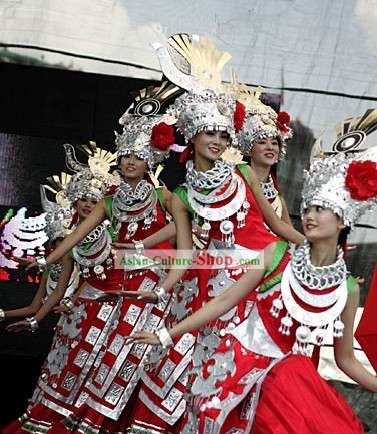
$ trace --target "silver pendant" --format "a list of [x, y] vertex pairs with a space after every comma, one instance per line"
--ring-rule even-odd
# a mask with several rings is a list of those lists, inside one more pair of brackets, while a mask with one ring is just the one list
[[132, 222], [128, 224], [127, 229], [126, 239], [128, 239], [135, 235], [136, 232], [138, 228], [138, 223], [136, 222]]
[[222, 221], [220, 225], [220, 230], [224, 235], [228, 235], [229, 234], [233, 231], [234, 227], [234, 225], [231, 221], [227, 220], [223, 221]]

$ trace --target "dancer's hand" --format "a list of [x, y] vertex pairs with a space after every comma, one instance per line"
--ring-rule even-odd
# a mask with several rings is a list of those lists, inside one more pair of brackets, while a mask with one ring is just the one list
[[[149, 303], [156, 304], [158, 300], [157, 296], [155, 292], [141, 291], [142, 292], [137, 292], [138, 296], [137, 295], [137, 300], [142, 301], [146, 303]], [[127, 292], [126, 290], [125, 292]]]
[[71, 311], [72, 310], [68, 307], [64, 305], [58, 305], [53, 308], [53, 312], [56, 314], [69, 314]]
[[10, 332], [18, 332], [26, 330], [30, 330], [30, 323], [26, 320], [21, 320], [14, 323], [7, 325], [5, 329]]
[[119, 249], [134, 250], [135, 250], [135, 246], [134, 243], [121, 243], [115, 242], [110, 244], [112, 245], [112, 246]]
[[97, 298], [97, 301], [103, 302], [107, 302], [118, 301], [122, 295], [124, 291], [120, 290], [108, 290], [110, 291], [106, 291], [104, 294]]
[[355, 245], [348, 245], [346, 246], [346, 250], [347, 252], [351, 251], [356, 250], [357, 246]]
[[135, 332], [130, 335], [130, 336], [126, 337], [126, 342], [130, 344], [139, 343], [137, 344], [145, 343], [143, 344], [156, 345], [161, 345], [161, 343], [157, 335], [153, 333], [149, 332], [143, 332], [139, 331], [141, 332]]
[[117, 301], [121, 297], [128, 299], [141, 301], [147, 303], [153, 303], [153, 304], [157, 303], [157, 295], [153, 292], [143, 291], [137, 292], [139, 291], [134, 291], [112, 290], [107, 291], [101, 296], [96, 300], [104, 302], [107, 301]]
[[25, 270], [29, 270], [35, 268], [39, 268], [39, 264], [38, 264], [36, 259], [34, 258], [15, 257], [17, 256], [11, 258], [13, 259], [13, 260], [21, 265], [26, 267]]

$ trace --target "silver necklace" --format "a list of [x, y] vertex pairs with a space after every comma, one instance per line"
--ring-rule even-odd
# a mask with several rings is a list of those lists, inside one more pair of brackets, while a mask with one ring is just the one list
[[[311, 292], [305, 290], [298, 282], [295, 278], [291, 264], [288, 264], [283, 274], [281, 285], [281, 291], [284, 304], [287, 310], [292, 317], [302, 324], [315, 327], [327, 325], [338, 317], [344, 308], [347, 298], [347, 284], [345, 280], [335, 288], [332, 292], [328, 294], [318, 290]], [[314, 312], [304, 308], [305, 304], [311, 307], [324, 309], [318, 312]], [[301, 286], [301, 290], [297, 291], [297, 286]], [[297, 302], [297, 298], [302, 303]]]
[[113, 199], [113, 205], [116, 211], [122, 211], [129, 212], [136, 211], [145, 207], [150, 201], [150, 195], [154, 188], [149, 182], [145, 180], [141, 180], [138, 184], [134, 191], [129, 183], [122, 181], [114, 194]]
[[204, 194], [197, 190], [192, 188], [188, 187], [188, 192], [190, 192], [190, 196], [199, 202], [206, 204], [211, 204], [220, 202], [225, 200], [233, 194], [236, 189], [238, 185], [237, 178], [233, 175], [229, 185], [223, 193], [218, 194], [223, 188], [223, 184], [213, 190], [208, 194]]
[[[346, 304], [348, 295], [346, 278], [347, 272], [344, 262], [342, 249], [338, 246], [337, 259], [335, 263], [324, 267], [315, 267], [310, 260], [310, 245], [305, 241], [293, 254], [283, 273], [281, 284], [281, 295], [273, 301], [270, 311], [271, 315], [277, 318], [285, 305], [287, 313], [281, 320], [279, 331], [284, 335], [289, 335], [293, 322], [292, 318], [301, 324], [296, 331], [296, 339], [291, 351], [295, 353], [310, 356], [312, 350], [310, 345], [312, 334], [315, 338], [313, 342], [317, 345], [322, 345], [329, 324], [333, 323], [333, 337], [339, 337], [343, 335], [344, 324], [341, 320], [340, 315]], [[336, 268], [340, 266], [340, 271]], [[314, 276], [309, 275], [314, 272]]]
[[134, 236], [139, 226], [139, 221], [144, 219], [144, 224], [142, 229], [149, 229], [151, 225], [157, 218], [157, 212], [156, 207], [157, 199], [157, 193], [151, 184], [147, 180], [142, 180], [136, 187], [134, 191], [129, 184], [122, 181], [120, 186], [114, 194], [112, 204], [112, 212], [118, 221], [114, 232], [118, 234], [122, 223], [128, 222], [127, 231], [125, 238], [129, 239]]
[[[202, 228], [202, 235], [208, 238], [211, 227], [211, 221], [221, 221], [220, 226], [220, 231], [222, 235], [222, 240], [227, 246], [231, 246], [234, 242], [234, 223], [228, 218], [236, 214], [237, 223], [237, 227], [241, 228], [245, 226], [245, 219], [250, 207], [250, 205], [246, 198], [246, 187], [244, 182], [239, 175], [237, 175], [229, 165], [221, 160], [216, 160], [214, 169], [204, 172], [195, 171], [192, 161], [189, 161], [187, 166], [188, 170], [186, 178], [187, 196], [190, 204], [195, 213], [194, 220], [194, 226], [199, 223], [199, 216], [203, 219]], [[212, 207], [209, 205], [219, 204], [233, 195], [235, 196], [227, 203], [220, 207]], [[228, 184], [224, 191], [224, 186], [228, 183]], [[208, 180], [205, 178], [208, 174]], [[201, 192], [207, 190], [204, 194]]]
[[294, 252], [291, 259], [292, 268], [294, 275], [300, 283], [312, 289], [326, 289], [335, 285], [338, 285], [343, 282], [347, 274], [347, 270], [343, 255], [343, 250], [339, 244], [337, 248], [337, 258], [335, 263], [327, 266], [317, 267], [312, 264], [310, 258], [310, 245], [306, 239]]
[[[245, 201], [246, 195], [246, 187], [239, 175], [233, 174], [234, 178], [234, 182], [231, 183], [230, 190], [234, 192], [234, 191], [237, 186], [237, 193], [231, 201], [222, 207], [217, 208], [213, 208], [207, 205], [221, 202], [223, 199], [216, 200], [215, 190], [206, 195], [196, 192], [192, 189], [188, 189], [188, 199], [194, 211], [200, 216], [207, 220], [214, 221], [220, 221], [236, 213]], [[207, 196], [212, 196], [209, 200]], [[228, 193], [225, 198], [229, 197]]]
[[[78, 244], [72, 248], [72, 253], [75, 260], [78, 264], [80, 266], [81, 272], [84, 278], [88, 278], [90, 274], [90, 268], [92, 268], [98, 278], [102, 280], [106, 279], [105, 268], [101, 265], [106, 259], [107, 268], [110, 268], [112, 264], [112, 260], [110, 256], [111, 248], [111, 241], [112, 241], [110, 233], [106, 230], [106, 224], [104, 223], [99, 225]], [[91, 243], [88, 249], [87, 243]], [[102, 252], [97, 256], [95, 256], [98, 252]], [[89, 256], [94, 256], [94, 257], [89, 258]]]
[[266, 182], [260, 181], [260, 184], [264, 195], [268, 200], [273, 199], [278, 195], [278, 193], [277, 189], [276, 189], [271, 175], [269, 175], [267, 180]]
[[208, 189], [213, 189], [223, 185], [226, 180], [230, 180], [232, 175], [233, 171], [232, 167], [227, 163], [221, 159], [215, 161], [213, 168], [205, 172], [201, 171], [197, 171], [194, 167], [194, 162], [190, 159], [186, 164], [186, 175], [185, 180], [188, 186], [191, 188], [199, 190]]
[[73, 254], [74, 258], [79, 265], [87, 268], [89, 267], [93, 267], [102, 263], [109, 255], [111, 248], [111, 238], [110, 234], [106, 231], [104, 238], [105, 238], [105, 247], [101, 253], [101, 254], [93, 258], [88, 258], [86, 254], [83, 254], [83, 252], [79, 252], [77, 249], [73, 248]]
[[103, 232], [105, 231], [105, 225], [106, 224], [102, 223], [95, 228], [78, 243], [76, 247], [80, 249], [84, 246], [89, 243], [94, 243], [97, 241], [103, 236]]

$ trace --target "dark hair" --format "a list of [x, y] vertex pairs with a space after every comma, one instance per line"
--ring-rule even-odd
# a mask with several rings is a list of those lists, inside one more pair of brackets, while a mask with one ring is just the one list
[[352, 229], [348, 226], [346, 226], [346, 227], [342, 229], [339, 235], [338, 242], [342, 247], [346, 246], [348, 236], [351, 230]]

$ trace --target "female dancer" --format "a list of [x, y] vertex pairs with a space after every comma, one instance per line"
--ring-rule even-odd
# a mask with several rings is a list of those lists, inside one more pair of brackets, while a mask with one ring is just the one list
[[[257, 288], [256, 302], [247, 318], [238, 325], [224, 329], [225, 338], [202, 368], [191, 389], [193, 406], [189, 411], [188, 420], [181, 433], [226, 433], [236, 430], [240, 433], [302, 433], [327, 432], [360, 433], [364, 432], [361, 424], [342, 397], [320, 377], [309, 357], [311, 353], [311, 341], [320, 346], [328, 326], [333, 327], [334, 345], [337, 364], [347, 375], [362, 386], [377, 393], [377, 379], [364, 368], [353, 354], [353, 324], [359, 298], [359, 288], [356, 281], [347, 271], [341, 246], [348, 231], [362, 213], [376, 205], [377, 189], [373, 183], [366, 186], [364, 177], [366, 173], [374, 179], [377, 175], [377, 148], [354, 155], [340, 154], [315, 161], [306, 173], [302, 199], [302, 218], [306, 241], [290, 253], [287, 243], [281, 241], [268, 245], [263, 252], [263, 267], [246, 272], [233, 286], [167, 332], [156, 334], [142, 332], [130, 337], [130, 342], [157, 344], [172, 346], [174, 339], [219, 317], [239, 303]], [[313, 415], [314, 410], [320, 417]]]
[[[105, 311], [102, 305], [93, 305], [93, 297], [88, 296], [88, 287], [100, 286], [105, 270], [112, 263], [111, 237], [105, 225], [95, 227], [85, 241], [74, 248], [71, 255], [68, 251], [62, 258], [62, 272], [56, 288], [33, 317], [7, 326], [8, 331], [18, 331], [26, 329], [34, 331], [38, 328], [38, 324], [64, 296], [67, 279], [72, 270], [74, 261], [81, 270], [85, 283], [80, 289], [82, 293], [78, 304], [74, 305], [69, 297], [62, 299], [73, 311], [68, 317], [62, 317], [58, 324], [53, 343], [42, 369], [34, 395], [25, 414], [4, 429], [4, 433], [25, 432], [31, 429], [36, 431], [45, 430], [55, 421], [60, 419], [70, 407], [80, 382], [85, 378], [87, 366], [94, 361], [96, 349], [93, 340], [88, 339], [92, 334], [90, 326], [102, 327], [103, 334], [99, 336], [96, 343], [98, 347], [106, 337], [105, 331], [110, 325], [117, 313], [117, 307], [109, 304], [106, 309], [110, 322], [106, 325], [105, 315], [97, 319], [100, 310]], [[116, 155], [98, 148], [92, 143], [90, 147], [84, 147], [89, 158], [87, 166], [75, 161], [73, 146], [65, 144], [67, 166], [76, 172], [65, 184], [59, 183], [55, 176], [56, 187], [61, 189], [56, 196], [65, 197], [74, 210], [73, 223], [75, 227], [80, 227], [109, 187], [117, 183], [119, 176], [108, 173]], [[94, 359], [82, 364], [69, 364], [69, 357], [79, 357], [76, 348], [81, 339], [85, 342], [80, 349], [91, 353]], [[38, 258], [40, 269], [44, 266], [44, 258]], [[71, 387], [66, 386], [69, 377]], [[83, 320], [86, 315], [89, 323]], [[23, 262], [21, 257], [18, 262]]]
[[285, 112], [276, 113], [273, 108], [264, 104], [260, 99], [262, 88], [259, 86], [255, 92], [250, 91], [245, 85], [239, 87], [237, 94], [237, 104], [242, 104], [244, 108], [244, 118], [240, 115], [236, 128], [236, 134], [235, 145], [247, 159], [250, 165], [256, 174], [262, 188], [264, 194], [280, 218], [289, 224], [291, 224], [289, 213], [284, 199], [281, 194], [273, 169], [279, 161], [283, 159], [286, 153], [286, 141], [292, 137], [292, 129], [288, 126], [290, 119], [289, 115]]
[[[119, 234], [117, 246], [122, 247], [131, 241], [145, 237], [143, 242], [135, 241], [135, 245], [142, 244], [141, 248], [134, 257], [136, 264], [138, 258], [143, 257], [143, 245], [148, 243], [148, 235], [154, 234], [154, 240], [161, 240], [148, 246], [156, 252], [169, 252], [172, 257], [173, 248], [167, 239], [176, 233], [174, 224], [166, 225], [167, 211], [170, 207], [170, 193], [163, 187], [156, 188], [152, 182], [148, 171], [164, 158], [168, 156], [168, 146], [174, 143], [174, 128], [163, 121], [169, 121], [169, 116], [155, 115], [137, 117], [129, 113], [125, 118], [123, 133], [115, 138], [121, 167], [126, 182], [122, 182], [113, 198], [105, 198], [108, 208], [113, 214], [112, 225]], [[113, 432], [118, 430], [114, 424], [124, 424], [129, 412], [128, 408], [133, 406], [133, 396], [137, 391], [140, 369], [143, 365], [147, 346], [128, 347], [124, 338], [133, 330], [155, 330], [162, 322], [169, 306], [168, 300], [157, 305], [146, 305], [135, 297], [135, 301], [124, 299], [121, 308], [119, 323], [114, 326], [100, 360], [90, 374], [91, 380], [83, 385], [82, 394], [86, 397], [83, 405], [70, 413], [68, 417], [50, 432], [70, 432], [90, 430], [94, 432]], [[124, 289], [138, 294], [142, 291], [150, 291], [164, 275], [164, 270], [157, 267], [153, 269], [137, 267], [133, 269], [121, 267], [124, 274]], [[141, 108], [137, 105], [132, 111], [136, 112]], [[143, 99], [139, 104], [145, 104], [147, 100]]]
[[[178, 321], [224, 290], [238, 279], [247, 268], [239, 265], [244, 260], [252, 261], [267, 244], [274, 242], [278, 238], [267, 231], [253, 193], [254, 188], [258, 183], [253, 172], [243, 164], [234, 168], [220, 158], [234, 135], [234, 115], [235, 101], [222, 87], [220, 74], [206, 74], [205, 69], [199, 71], [204, 75], [182, 77], [166, 53], [159, 48], [158, 52], [163, 71], [172, 81], [185, 87], [188, 91], [178, 98], [168, 112], [177, 118], [177, 127], [184, 136], [187, 144], [186, 154], [195, 158], [186, 163], [187, 172], [184, 184], [176, 189], [172, 196], [172, 214], [177, 227], [177, 259], [183, 263], [190, 261], [193, 245], [191, 231], [200, 224], [203, 236], [209, 239], [206, 249], [195, 257], [196, 264], [202, 263], [201, 270], [194, 267], [185, 274], [188, 267], [173, 267], [154, 293], [149, 292], [139, 295], [139, 299], [153, 302], [164, 299], [172, 286], [183, 277], [183, 283], [176, 295], [171, 311], [171, 323]], [[141, 373], [143, 382], [129, 427], [129, 432], [161, 433], [180, 432], [180, 420], [186, 405], [184, 397], [187, 385], [187, 370], [189, 362], [193, 361], [191, 373], [195, 373], [201, 363], [208, 358], [221, 339], [220, 331], [224, 324], [240, 322], [252, 304], [251, 300], [231, 310], [199, 333], [195, 332], [187, 334], [177, 341], [169, 353], [158, 350], [148, 355], [148, 369]], [[204, 39], [190, 41], [187, 35], [176, 35], [168, 40], [169, 44], [190, 59], [211, 58], [203, 52], [211, 53], [211, 44]], [[282, 232], [279, 220], [259, 188], [258, 195], [264, 199], [269, 217], [273, 215], [275, 227]], [[301, 236], [289, 226], [293, 238], [301, 240]], [[220, 64], [224, 62], [217, 51], [212, 55]], [[124, 291], [120, 296], [133, 296]], [[231, 258], [235, 261], [231, 264], [225, 262]], [[211, 65], [214, 71], [217, 65]], [[195, 70], [193, 63], [190, 70]]]

